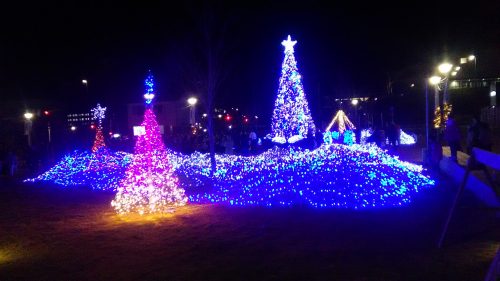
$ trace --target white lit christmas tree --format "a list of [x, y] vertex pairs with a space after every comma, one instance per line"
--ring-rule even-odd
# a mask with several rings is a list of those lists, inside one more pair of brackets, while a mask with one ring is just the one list
[[153, 111], [152, 101], [154, 97], [154, 87], [152, 75], [150, 73], [146, 81], [146, 93], [144, 97], [146, 101], [146, 109], [144, 115], [144, 120], [141, 125], [144, 127], [144, 134], [139, 136], [135, 147], [135, 152], [131, 163], [126, 170], [124, 179], [120, 182], [115, 199], [110, 203], [119, 214], [131, 213], [148, 214], [172, 212], [176, 206], [180, 206], [185, 205], [188, 199], [185, 194], [185, 190], [178, 186], [178, 179], [173, 173], [173, 169], [169, 161], [160, 133], [160, 129]]
[[285, 57], [282, 66], [282, 71], [279, 84], [278, 94], [275, 103], [273, 115], [272, 130], [272, 138], [273, 142], [282, 143], [294, 143], [307, 137], [308, 133], [315, 134], [315, 126], [309, 110], [308, 103], [306, 98], [301, 80], [301, 74], [298, 72], [297, 63], [294, 56], [294, 46], [298, 41], [292, 41], [290, 36], [281, 43], [285, 48]]

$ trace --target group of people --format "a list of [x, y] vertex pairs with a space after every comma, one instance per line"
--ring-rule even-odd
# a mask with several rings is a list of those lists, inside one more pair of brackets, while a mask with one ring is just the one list
[[[472, 152], [472, 149], [475, 147], [486, 150], [491, 150], [492, 148], [491, 132], [488, 123], [482, 122], [478, 116], [474, 116], [467, 130], [466, 145], [466, 151], [469, 156]], [[453, 161], [457, 162], [457, 155], [458, 151], [461, 151], [461, 135], [460, 130], [453, 115], [449, 115], [444, 132], [444, 137], [450, 147], [451, 157]]]

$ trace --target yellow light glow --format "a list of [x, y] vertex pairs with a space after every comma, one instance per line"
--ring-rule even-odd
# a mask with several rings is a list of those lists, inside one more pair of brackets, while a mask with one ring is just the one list
[[441, 81], [441, 77], [437, 76], [433, 76], [429, 78], [429, 83], [432, 85], [436, 85], [440, 83]]
[[443, 74], [447, 74], [452, 69], [453, 65], [449, 63], [443, 63], [438, 66], [438, 68], [439, 72]]
[[477, 58], [473, 55], [469, 55], [468, 58], [469, 61], [472, 61], [476, 59]]
[[27, 111], [24, 115], [25, 119], [29, 120], [33, 118], [34, 115], [32, 114], [34, 113], [28, 112]]

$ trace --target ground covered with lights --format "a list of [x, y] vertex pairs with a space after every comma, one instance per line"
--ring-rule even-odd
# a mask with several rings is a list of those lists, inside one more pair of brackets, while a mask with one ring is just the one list
[[[451, 226], [446, 247], [440, 250], [435, 248], [441, 225], [453, 196], [453, 186], [436, 175], [437, 186], [417, 195], [411, 204], [396, 208], [354, 210], [350, 209], [297, 207], [240, 207], [223, 204], [186, 205], [177, 209], [175, 213], [159, 217], [131, 215], [119, 217], [110, 205], [115, 193], [82, 188], [66, 189], [39, 183], [21, 185], [4, 181], [0, 183], [0, 280], [482, 280], [500, 242], [500, 230], [493, 213], [478, 209], [460, 208]], [[477, 204], [469, 194], [465, 194], [462, 206], [471, 207]]]
[[[190, 155], [184, 155], [167, 149], [155, 154], [155, 170], [168, 172], [171, 168], [180, 179], [179, 183], [186, 192], [190, 203], [222, 203], [241, 206], [246, 205], [277, 206], [304, 205], [323, 208], [371, 208], [407, 205], [418, 192], [434, 185], [434, 180], [418, 165], [403, 161], [375, 146], [362, 145], [325, 144], [314, 150], [306, 150], [292, 147], [282, 148], [276, 147], [256, 156], [217, 155], [217, 171], [210, 177], [210, 160], [208, 154], [195, 153]], [[94, 189], [115, 191], [127, 168], [131, 164], [132, 155], [120, 152], [112, 152], [106, 149], [102, 149], [96, 152], [76, 152], [65, 157], [51, 169], [37, 177], [27, 181], [46, 181], [65, 186], [87, 185]], [[137, 179], [133, 169], [130, 179]], [[151, 156], [141, 157], [150, 160]]]

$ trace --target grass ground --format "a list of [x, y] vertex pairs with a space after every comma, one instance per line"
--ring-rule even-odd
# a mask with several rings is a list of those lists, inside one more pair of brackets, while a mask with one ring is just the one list
[[162, 217], [122, 217], [115, 215], [110, 205], [112, 194], [80, 189], [66, 189], [45, 185], [22, 185], [4, 180], [0, 185], [0, 280], [482, 280], [500, 242], [500, 229], [494, 213], [475, 208], [477, 204], [467, 193], [451, 225], [444, 249], [437, 249], [435, 245], [445, 216], [452, 199], [454, 187], [445, 180], [438, 177], [438, 186], [419, 195], [411, 205], [402, 208], [358, 211], [333, 209], [287, 208], [243, 208], [213, 205], [191, 205], [180, 208], [173, 214]]

